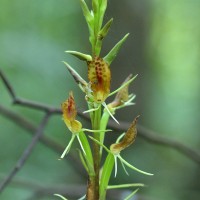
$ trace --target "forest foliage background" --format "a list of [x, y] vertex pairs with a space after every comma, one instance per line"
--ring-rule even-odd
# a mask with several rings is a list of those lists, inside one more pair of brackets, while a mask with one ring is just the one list
[[[200, 71], [200, 0], [184, 0], [180, 1], [164, 0], [125, 0], [121, 1], [109, 0], [106, 19], [114, 18], [114, 22], [110, 32], [104, 43], [103, 55], [126, 33], [131, 32], [130, 36], [112, 65], [112, 89], [116, 88], [129, 73], [139, 74], [137, 80], [132, 84], [131, 89], [137, 96], [135, 106], [121, 111], [117, 114], [117, 119], [130, 122], [136, 115], [141, 114], [139, 123], [163, 136], [179, 141], [199, 151], [200, 141], [199, 129], [200, 113], [200, 83], [199, 79]], [[77, 50], [81, 52], [90, 53], [87, 27], [80, 8], [79, 1], [69, 0], [47, 0], [11, 1], [0, 0], [0, 68], [6, 75], [20, 97], [40, 102], [57, 107], [67, 98], [69, 90], [73, 90], [79, 109], [86, 109], [86, 104], [82, 101], [84, 97], [61, 61], [66, 60], [86, 78], [87, 70], [81, 62], [66, 54], [64, 50]], [[141, 169], [154, 173], [154, 177], [146, 177], [131, 172], [129, 177], [124, 175], [123, 170], [119, 171], [119, 177], [111, 179], [113, 184], [124, 183], [130, 181], [143, 182], [149, 186], [140, 190], [140, 195], [145, 196], [147, 200], [173, 200], [200, 199], [200, 170], [199, 165], [180, 153], [164, 146], [152, 144], [138, 137], [134, 145], [124, 153], [125, 158]], [[35, 192], [31, 188], [25, 187], [22, 183], [32, 183], [46, 188], [79, 184], [85, 184], [86, 180], [81, 178], [70, 162], [57, 161], [60, 156], [39, 142], [28, 161], [12, 182], [0, 196], [1, 200], [8, 200], [12, 199], [19, 200], [27, 199]], [[8, 174], [32, 137], [11, 121], [0, 114], [0, 181]], [[12, 105], [11, 100], [1, 81], [0, 84], [0, 104], [9, 109], [29, 119], [37, 125], [41, 121], [42, 113], [34, 110]], [[70, 137], [60, 116], [53, 116], [45, 130], [51, 138], [65, 146]], [[116, 139], [107, 137], [107, 145]], [[57, 198], [43, 196], [41, 200]], [[76, 146], [72, 149], [76, 155]]]

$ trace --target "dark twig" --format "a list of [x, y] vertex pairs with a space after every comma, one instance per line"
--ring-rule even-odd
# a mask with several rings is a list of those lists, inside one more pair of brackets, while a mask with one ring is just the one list
[[[173, 148], [194, 161], [199, 164], [200, 164], [200, 152], [197, 151], [191, 148], [180, 142], [161, 136], [157, 133], [144, 127], [140, 125], [137, 125], [138, 132], [139, 132], [138, 136], [141, 137], [149, 142], [159, 145], [164, 145], [167, 147]], [[109, 123], [109, 127], [115, 130], [120, 131], [126, 131], [128, 128], [130, 124], [131, 123], [125, 122], [120, 122], [120, 126], [116, 125], [117, 124], [112, 121], [110, 122]]]
[[[154, 144], [160, 145], [164, 145], [169, 148], [173, 148], [197, 163], [200, 164], [200, 152], [197, 151], [189, 147], [182, 143], [166, 137], [160, 136], [161, 135], [157, 133], [144, 127], [141, 125], [137, 125], [138, 132], [139, 132], [138, 136]], [[123, 132], [127, 130], [129, 128], [130, 124], [131, 123], [119, 121], [120, 125], [116, 124], [116, 122], [110, 120], [108, 124], [108, 127], [114, 130]], [[84, 113], [79, 111], [79, 115], [84, 118], [88, 120], [90, 120], [89, 116], [84, 114], [82, 114]]]
[[[16, 113], [7, 109], [0, 105], [0, 114], [7, 118], [13, 122], [18, 126], [24, 129], [29, 132], [29, 133], [34, 134], [37, 129], [38, 128], [34, 125], [28, 120], [19, 114]], [[57, 142], [45, 135], [49, 135], [47, 133], [46, 134], [41, 136], [39, 141], [49, 148], [55, 152], [60, 156], [65, 147], [61, 145]], [[70, 151], [66, 159], [63, 160], [67, 161], [71, 161], [69, 163], [73, 165], [74, 169], [76, 169], [78, 173], [79, 173], [83, 176], [81, 177], [86, 177], [86, 175], [85, 171], [84, 171], [79, 159], [77, 159], [77, 156], [73, 156], [73, 155]]]
[[28, 146], [25, 150], [20, 158], [13, 169], [3, 182], [0, 185], [0, 194], [3, 190], [10, 182], [19, 170], [22, 168], [29, 156], [32, 152], [39, 139], [43, 133], [45, 127], [49, 119], [50, 115], [50, 113], [47, 113], [44, 117], [40, 124], [40, 125], [37, 130], [32, 140]]
[[14, 105], [15, 104], [16, 104], [31, 108], [47, 112], [56, 113], [61, 113], [61, 110], [59, 109], [48, 106], [47, 105], [32, 101], [31, 101], [17, 97], [17, 96], [13, 88], [10, 83], [7, 79], [6, 77], [0, 69], [0, 76], [4, 84], [7, 89], [7, 90], [11, 97]]

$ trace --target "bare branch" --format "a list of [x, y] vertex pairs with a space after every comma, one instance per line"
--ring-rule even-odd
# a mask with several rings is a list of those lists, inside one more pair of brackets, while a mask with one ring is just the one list
[[61, 110], [56, 108], [50, 107], [52, 106], [47, 106], [47, 105], [32, 101], [31, 101], [17, 97], [15, 92], [13, 88], [8, 80], [1, 70], [0, 71], [0, 76], [6, 88], [12, 99], [14, 105], [15, 104], [16, 104], [31, 108], [38, 110], [45, 111], [43, 112], [56, 113], [61, 113]]
[[0, 194], [3, 190], [10, 182], [16, 174], [23, 166], [28, 158], [32, 152], [39, 139], [43, 133], [45, 127], [49, 119], [50, 115], [50, 113], [47, 113], [42, 120], [40, 124], [40, 125], [35, 133], [34, 138], [33, 136], [32, 140], [28, 146], [25, 150], [20, 158], [13, 169], [3, 182], [0, 185]]
[[[200, 152], [197, 151], [189, 147], [182, 143], [166, 137], [160, 136], [161, 135], [157, 133], [144, 127], [140, 125], [137, 125], [138, 132], [139, 132], [138, 136], [141, 137], [151, 143], [159, 145], [164, 145], [167, 147], [173, 148], [197, 163], [200, 164]], [[125, 122], [120, 122], [120, 126], [116, 125], [117, 124], [112, 121], [110, 121], [108, 125], [111, 128], [118, 131], [126, 131], [128, 128], [130, 124], [131, 123]]]
[[[7, 109], [0, 105], [0, 114], [7, 118], [13, 122], [18, 126], [24, 129], [33, 135], [36, 132], [37, 128], [37, 127], [28, 120], [19, 114], [16, 113]], [[40, 142], [55, 152], [59, 155], [61, 154], [65, 147], [61, 145], [57, 142], [45, 135], [49, 135], [48, 134], [47, 132], [46, 134], [41, 136], [39, 142]], [[69, 153], [66, 160], [65, 158], [64, 160], [66, 161], [70, 161], [69, 163], [71, 164], [82, 177], [86, 177], [86, 174], [79, 159], [70, 152]]]

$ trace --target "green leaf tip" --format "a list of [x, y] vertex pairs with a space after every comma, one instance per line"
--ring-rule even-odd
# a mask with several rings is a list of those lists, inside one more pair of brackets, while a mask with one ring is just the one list
[[67, 62], [63, 61], [63, 62], [74, 79], [79, 86], [82, 91], [85, 92], [85, 90], [87, 87], [87, 82], [73, 69]]
[[65, 52], [70, 54], [76, 57], [81, 60], [88, 61], [92, 61], [92, 57], [90, 55], [81, 53], [82, 52], [72, 51], [65, 51]]
[[67, 199], [61, 195], [59, 194], [55, 194], [53, 195], [59, 197], [63, 200], [69, 200]]
[[113, 22], [113, 18], [111, 18], [104, 26], [100, 31], [98, 35], [99, 35], [99, 39], [102, 40], [105, 38], [108, 33], [109, 30]]
[[93, 17], [85, 1], [84, 0], [80, 0], [81, 8], [82, 8], [83, 14], [85, 16], [86, 22], [89, 24], [87, 25], [91, 24], [91, 22], [93, 19]]
[[117, 55], [122, 45], [126, 40], [129, 35], [129, 33], [128, 33], [116, 44], [104, 58], [105, 61], [110, 65], [113, 61]]

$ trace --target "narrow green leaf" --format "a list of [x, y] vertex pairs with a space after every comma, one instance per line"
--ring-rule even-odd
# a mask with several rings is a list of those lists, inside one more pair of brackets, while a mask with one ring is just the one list
[[107, 35], [110, 28], [112, 24], [113, 20], [113, 18], [111, 18], [104, 26], [100, 31], [99, 34], [99, 38], [101, 41], [104, 37], [105, 39], [106, 34]]
[[82, 130], [79, 134], [79, 138], [82, 144], [82, 146], [85, 152], [86, 156], [86, 158], [89, 162], [89, 164], [90, 162], [92, 166], [93, 164], [93, 158], [89, 142], [88, 142], [87, 138]]
[[123, 88], [125, 87], [133, 81], [138, 75], [137, 73], [135, 76], [128, 81], [123, 84], [117, 89], [109, 94], [109, 96], [111, 96], [118, 92], [119, 91]]
[[119, 51], [122, 45], [125, 41], [127, 38], [129, 34], [129, 33], [127, 34], [114, 46], [111, 50], [104, 58], [104, 59], [108, 64], [109, 65], [110, 65], [117, 55], [117, 54]]
[[107, 6], [107, 0], [100, 0], [99, 2], [100, 6], [99, 11], [99, 30], [100, 30], [102, 25], [105, 13]]
[[89, 171], [85, 160], [83, 156], [82, 151], [78, 149], [80, 159], [86, 171], [89, 173]]
[[88, 136], [89, 138], [101, 146], [109, 153], [111, 153], [111, 152], [105, 145], [101, 143], [97, 140], [94, 138], [90, 136]]
[[92, 11], [90, 12], [87, 5], [84, 0], [80, 0], [80, 2], [83, 12], [84, 15], [88, 26], [89, 32], [90, 33], [89, 40], [92, 46], [94, 46], [94, 16]]
[[70, 140], [70, 141], [62, 154], [60, 158], [63, 159], [65, 155], [69, 152], [72, 144], [76, 136], [77, 135], [72, 134], [72, 136]]
[[[102, 116], [101, 119], [100, 124], [100, 128], [101, 130], [105, 130], [107, 126], [109, 118], [110, 118], [110, 116], [108, 112], [104, 111]], [[105, 131], [101, 131], [100, 134], [100, 143], [103, 144], [104, 143]], [[102, 156], [102, 152], [103, 148], [101, 145], [100, 149], [100, 153]]]
[[92, 57], [90, 55], [81, 53], [76, 51], [65, 51], [65, 52], [70, 54], [76, 57], [81, 60], [88, 61], [92, 61]]
[[131, 194], [124, 199], [125, 200], [131, 200], [132, 197], [136, 194], [139, 189], [139, 188], [135, 190], [131, 193]]
[[92, 6], [94, 14], [95, 16], [98, 12], [99, 4], [99, 0], [92, 0]]
[[105, 160], [102, 172], [102, 174], [100, 182], [100, 200], [101, 200], [105, 199], [106, 193], [106, 192], [110, 178], [114, 165], [114, 156], [110, 153], [108, 153], [106, 160]]
[[75, 71], [68, 63], [63, 61], [63, 62], [66, 66], [68, 70], [73, 77], [74, 79], [77, 83], [82, 91], [85, 92], [85, 88], [87, 87], [87, 82], [78, 74], [79, 73]]
[[67, 199], [61, 195], [57, 194], [55, 194], [53, 195], [59, 197], [63, 200], [69, 200]]
[[81, 7], [83, 11], [83, 13], [85, 17], [86, 21], [89, 27], [90, 25], [91, 27], [91, 23], [93, 19], [93, 17], [90, 11], [89, 10], [89, 9], [85, 1], [84, 0], [80, 0]]
[[77, 200], [84, 200], [86, 197], [86, 195], [83, 196]]

